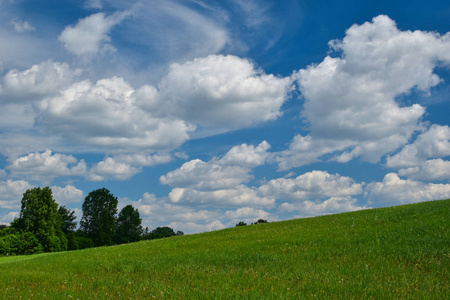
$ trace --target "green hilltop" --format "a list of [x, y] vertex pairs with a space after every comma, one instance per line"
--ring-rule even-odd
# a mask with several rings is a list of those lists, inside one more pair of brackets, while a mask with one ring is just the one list
[[237, 227], [208, 233], [180, 236], [109, 247], [102, 247], [67, 252], [49, 253], [24, 257], [0, 257], [0, 299], [8, 299], [228, 299], [300, 299], [305, 298], [334, 299], [338, 298], [377, 299], [407, 298], [416, 299], [448, 299], [450, 295], [450, 199], [408, 205], [286, 221]]

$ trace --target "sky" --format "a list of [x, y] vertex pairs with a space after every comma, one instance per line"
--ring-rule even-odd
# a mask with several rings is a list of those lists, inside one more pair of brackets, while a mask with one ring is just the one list
[[209, 1], [197, 0], [68, 0], [64, 1], [0, 0], [0, 224], [7, 224], [19, 215], [22, 195], [29, 188], [50, 186], [56, 201], [74, 211], [80, 220], [84, 198], [93, 190], [105, 187], [119, 199], [119, 210], [129, 204], [138, 209], [145, 228], [168, 226], [186, 233], [196, 233], [232, 227], [241, 221], [250, 223], [262, 218], [269, 222], [450, 198], [450, 4], [443, 1], [323, 1], [289, 0], [278, 1], [250, 0]]

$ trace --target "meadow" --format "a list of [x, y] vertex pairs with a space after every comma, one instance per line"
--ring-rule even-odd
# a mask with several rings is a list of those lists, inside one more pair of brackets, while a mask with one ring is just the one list
[[235, 299], [334, 299], [338, 298], [355, 299], [450, 299], [450, 199], [408, 205], [286, 221], [237, 227], [213, 232], [146, 241], [116, 246], [27, 256], [0, 257], [0, 299]]

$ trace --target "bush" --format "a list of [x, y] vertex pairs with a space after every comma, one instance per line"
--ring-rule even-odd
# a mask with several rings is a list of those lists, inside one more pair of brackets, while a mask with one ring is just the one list
[[[83, 249], [90, 248], [94, 247], [94, 243], [92, 239], [89, 237], [83, 232], [79, 230], [75, 233], [74, 238], [76, 239], [73, 241], [73, 245], [75, 245], [78, 247], [77, 249]], [[75, 249], [71, 249], [71, 250], [75, 250]]]
[[40, 243], [35, 235], [29, 232], [25, 233], [19, 234], [11, 234], [4, 236], [0, 238], [0, 255], [23, 255], [39, 253], [43, 252], [44, 249]]

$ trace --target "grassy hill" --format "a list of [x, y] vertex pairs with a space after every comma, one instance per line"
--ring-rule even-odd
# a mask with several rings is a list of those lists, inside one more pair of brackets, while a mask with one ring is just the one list
[[26, 257], [0, 258], [0, 299], [30, 298], [41, 299], [140, 299], [196, 299], [200, 298], [241, 299], [356, 298], [360, 299], [379, 298], [449, 299], [450, 294], [450, 199], [417, 204], [272, 223], [232, 228], [214, 232], [141, 242], [132, 244]]

